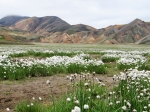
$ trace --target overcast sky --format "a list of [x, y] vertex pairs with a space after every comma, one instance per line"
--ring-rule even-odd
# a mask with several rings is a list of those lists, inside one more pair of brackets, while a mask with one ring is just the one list
[[72, 25], [76, 24], [80, 24], [80, 23], [92, 26], [96, 28], [101, 28], [106, 27], [110, 25], [120, 24], [124, 24], [128, 23], [137, 18], [141, 19], [141, 20], [150, 22], [150, 0], [0, 0], [0, 18], [1, 18], [8, 15], [12, 15], [31, 16], [29, 17], [35, 16], [39, 17], [46, 16], [57, 16], [64, 20], [70, 24]]

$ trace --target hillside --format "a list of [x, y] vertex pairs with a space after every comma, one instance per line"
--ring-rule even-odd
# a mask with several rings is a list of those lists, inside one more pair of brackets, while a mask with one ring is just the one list
[[123, 43], [134, 43], [146, 36], [150, 33], [150, 25], [139, 19], [136, 19], [130, 23], [126, 25], [117, 32], [114, 37], [118, 42]]
[[149, 43], [150, 26], [150, 22], [145, 22], [139, 19], [136, 19], [131, 22], [127, 24], [119, 25], [111, 25], [105, 28], [99, 29], [97, 29], [91, 26], [82, 24], [72, 25], [71, 25], [65, 21], [60, 18], [55, 16], [35, 17], [30, 17], [12, 16], [8, 16], [1, 19], [0, 18], [0, 23], [1, 29], [0, 27], [1, 36], [10, 41], [21, 41], [30, 42], [32, 41], [36, 42], [57, 43], [96, 43], [113, 44], [126, 43], [145, 44]]
[[7, 16], [1, 19], [0, 20], [0, 25], [3, 26], [8, 26], [12, 25], [21, 20], [24, 19], [28, 18], [28, 17], [14, 16]]

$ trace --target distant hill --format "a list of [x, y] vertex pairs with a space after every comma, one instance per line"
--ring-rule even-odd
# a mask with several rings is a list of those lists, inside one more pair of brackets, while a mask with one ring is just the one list
[[18, 22], [17, 22], [13, 25], [11, 26], [15, 29], [17, 29], [27, 31], [32, 31], [36, 33], [49, 32], [63, 31], [71, 25], [61, 19], [57, 17], [53, 16], [45, 16], [47, 17], [43, 17], [37, 18], [39, 17], [34, 17], [23, 19]]
[[3, 37], [7, 40], [11, 41], [36, 42], [57, 43], [94, 43], [115, 44], [130, 43], [141, 44], [145, 44], [150, 43], [150, 22], [145, 22], [139, 19], [136, 19], [131, 22], [127, 24], [119, 25], [111, 25], [105, 28], [99, 29], [97, 29], [91, 26], [82, 24], [72, 25], [71, 25], [65, 21], [60, 18], [55, 16], [36, 17], [32, 17], [12, 16], [8, 16], [1, 19], [0, 20], [0, 29], [1, 35], [0, 33], [1, 38]]
[[122, 43], [134, 43], [146, 36], [150, 33], [150, 25], [143, 21], [139, 19], [136, 19], [130, 23], [126, 25], [122, 28], [116, 33], [114, 38], [119, 42]]
[[21, 20], [24, 19], [28, 18], [29, 17], [16, 16], [7, 16], [1, 19], [0, 20], [0, 25], [4, 26], [8, 26], [12, 25]]

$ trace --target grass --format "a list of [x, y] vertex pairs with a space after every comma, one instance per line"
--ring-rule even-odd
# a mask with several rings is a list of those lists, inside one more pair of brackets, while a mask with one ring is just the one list
[[[149, 88], [150, 80], [148, 77], [140, 77], [133, 79], [130, 77], [128, 77], [124, 79], [121, 79], [124, 77], [120, 77], [118, 85], [111, 90], [109, 90], [106, 88], [104, 83], [99, 80], [95, 77], [95, 73], [91, 74], [86, 73], [88, 74], [82, 74], [76, 75], [78, 74], [71, 75], [68, 81], [68, 86], [71, 91], [67, 92], [64, 96], [59, 99], [55, 100], [56, 98], [51, 94], [53, 96], [51, 96], [53, 103], [52, 105], [45, 105], [38, 101], [33, 105], [31, 106], [32, 101], [28, 102], [23, 102], [19, 103], [16, 107], [16, 111], [19, 112], [28, 112], [26, 111], [33, 112], [43, 112], [41, 111], [50, 112], [75, 112], [72, 110], [80, 109], [76, 112], [122, 112], [126, 111], [127, 112], [133, 112], [131, 111], [135, 110], [138, 112], [146, 111], [150, 111]], [[114, 81], [119, 78], [115, 77]]]
[[[150, 62], [149, 60], [150, 56], [148, 52], [141, 55], [147, 58], [147, 62], [145, 63], [132, 64], [126, 65], [121, 63], [117, 64], [118, 58], [102, 58], [105, 53], [99, 51], [104, 51], [109, 49], [114, 50], [122, 50], [126, 52], [131, 51], [137, 50], [141, 52], [150, 48], [146, 45], [116, 45], [112, 45], [86, 44], [85, 45], [81, 44], [50, 44], [52, 45], [47, 44], [35, 43], [35, 45], [33, 46], [18, 46], [9, 45], [9, 48], [13, 47], [13, 48], [17, 47], [17, 49], [25, 49], [27, 52], [19, 53], [13, 53], [9, 55], [9, 59], [11, 59], [10, 63], [6, 59], [0, 67], [0, 74], [1, 72], [0, 79], [3, 80], [19, 80], [23, 79], [27, 77], [33, 77], [50, 76], [56, 74], [66, 74], [71, 73], [75, 75], [69, 76], [68, 86], [69, 90], [73, 91], [67, 91], [66, 94], [59, 99], [56, 100], [55, 96], [50, 93], [51, 97], [50, 97], [53, 102], [53, 106], [48, 104], [46, 105], [41, 101], [24, 101], [19, 103], [16, 107], [16, 112], [74, 112], [75, 109], [80, 109], [80, 112], [125, 112], [123, 111], [131, 112], [136, 110], [138, 112], [146, 111], [150, 111], [149, 100], [149, 86], [149, 78], [142, 77], [140, 78], [136, 78], [132, 80], [132, 76], [125, 79], [119, 79], [118, 84], [118, 86], [110, 90], [106, 87], [104, 83], [97, 79], [94, 75], [96, 73], [98, 74], [111, 76], [119, 73], [124, 72], [128, 69], [132, 68], [133, 69], [138, 66], [138, 70], [145, 71], [150, 70], [149, 66]], [[93, 63], [98, 61], [100, 58], [105, 63], [101, 65], [95, 65], [91, 63], [86, 65], [79, 63], [72, 63], [65, 65], [61, 64], [57, 65], [47, 65], [39, 63], [37, 64], [35, 63], [31, 66], [21, 66], [22, 63], [20, 59], [24, 58], [25, 60], [29, 57], [35, 59], [45, 59], [49, 57], [58, 56], [67, 56], [71, 58], [78, 54], [77, 50], [78, 51], [89, 54], [88, 58], [87, 56], [83, 57], [83, 61], [87, 61], [94, 60]], [[43, 50], [50, 49], [54, 51], [54, 53], [45, 53], [41, 51], [37, 51], [40, 47]], [[20, 63], [14, 67], [10, 66], [3, 66], [6, 64], [15, 63]], [[66, 52], [57, 52], [58, 48], [59, 50], [66, 49], [72, 51], [68, 53]], [[32, 47], [32, 49], [36, 48], [36, 52], [28, 48]], [[2, 49], [1, 50], [6, 47], [6, 45], [1, 45]], [[78, 73], [78, 79], [77, 76], [73, 73]], [[60, 60], [62, 58], [58, 57], [60, 58], [56, 60]], [[92, 74], [90, 76], [88, 72]]]
[[[14, 62], [18, 64], [17, 65], [13, 65], [14, 69], [11, 65], [5, 67], [4, 68], [2, 64], [0, 67], [0, 74], [1, 72], [0, 79], [3, 80], [18, 80], [23, 79], [27, 77], [52, 76], [50, 75], [64, 73], [62, 74], [71, 73], [80, 73], [86, 71], [91, 72], [89, 73], [95, 72], [99, 74], [105, 74], [111, 76], [111, 73], [113, 76], [113, 73], [117, 73], [122, 70], [125, 70], [131, 68], [135, 68], [135, 67], [140, 65], [139, 69], [142, 70], [149, 70], [149, 63], [145, 64], [129, 64], [129, 65], [122, 63], [116, 63], [119, 58], [113, 57], [104, 57], [105, 52], [100, 52], [103, 51], [107, 48], [107, 49], [116, 50], [132, 51], [130, 47], [134, 45], [130, 45], [128, 46], [122, 45], [108, 45], [88, 44], [84, 44], [86, 45], [80, 44], [76, 45], [72, 44], [67, 45], [65, 44], [50, 44], [52, 45], [46, 44], [36, 44], [32, 46], [25, 46], [28, 48], [24, 48], [24, 46], [19, 46], [19, 50], [20, 49], [25, 49], [24, 52], [10, 53], [9, 56], [10, 62], [6, 62], [9, 60], [7, 60], [1, 63], [3, 64], [7, 64], [9, 63], [13, 64]], [[96, 61], [101, 59], [105, 64], [104, 65], [96, 66], [92, 64], [84, 65], [85, 64], [72, 63], [67, 65], [67, 66], [60, 63], [60, 65], [55, 65], [51, 66], [51, 65], [48, 66], [44, 64], [40, 63], [34, 64], [31, 66], [23, 66], [21, 61], [20, 63], [20, 59], [25, 58], [23, 59], [28, 59], [28, 57], [32, 57], [33, 59], [32, 60], [37, 58], [40, 59], [44, 59], [48, 57], [59, 56], [67, 56], [72, 57], [79, 53], [83, 52], [89, 54], [89, 56], [84, 56], [84, 61], [89, 61], [90, 59], [95, 60], [96, 57]], [[139, 45], [141, 46], [134, 46], [132, 50], [139, 49], [137, 50], [141, 51], [148, 46], [143, 46]], [[148, 58], [149, 58], [149, 53], [145, 53], [147, 54], [142, 55]], [[48, 50], [52, 52], [42, 52], [49, 49], [49, 47], [52, 49]], [[9, 46], [10, 48], [17, 47], [12, 45], [13, 46]], [[43, 49], [39, 51], [38, 50], [38, 49]], [[122, 48], [117, 48], [119, 47], [124, 47]], [[114, 64], [112, 66], [111, 62], [112, 63]]]
[[96, 66], [91, 64], [87, 66], [79, 64], [69, 64], [66, 68], [64, 65], [56, 66], [47, 66], [43, 64], [36, 64], [38, 65], [28, 66], [30, 67], [25, 66], [27, 67], [19, 66], [21, 67], [15, 66], [12, 68], [11, 66], [7, 66], [4, 70], [3, 66], [0, 66], [0, 73], [1, 71], [0, 79], [3, 80], [18, 80], [23, 79], [27, 77], [35, 77], [46, 76], [50, 76], [55, 74], [70, 73], [79, 73], [83, 72], [87, 70], [90, 72], [94, 72], [94, 71], [99, 74], [105, 74], [106, 72], [105, 66], [103, 65]]
[[102, 61], [105, 62], [115, 62], [120, 58], [112, 57], [102, 57]]
[[8, 55], [13, 58], [18, 57], [39, 57], [43, 58], [55, 56], [67, 56], [71, 57], [75, 55], [76, 54], [78, 53], [69, 52], [71, 53], [60, 52], [56, 51], [52, 52], [43, 52], [31, 50], [21, 53], [15, 53]]
[[22, 102], [16, 106], [16, 111], [19, 112], [48, 112], [48, 109], [44, 107], [46, 107], [47, 106], [42, 105], [38, 102], [22, 101], [24, 102]]

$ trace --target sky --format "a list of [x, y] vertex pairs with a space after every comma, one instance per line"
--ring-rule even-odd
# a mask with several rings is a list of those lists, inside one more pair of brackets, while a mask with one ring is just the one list
[[72, 25], [79, 24], [84, 24], [89, 25], [96, 28], [103, 28], [111, 25], [126, 24], [132, 21], [137, 18], [147, 22], [150, 22], [150, 0], [0, 0], [0, 18], [10, 15], [28, 16], [30, 17], [37, 16], [35, 17], [52, 16], [56, 16], [62, 19]]

